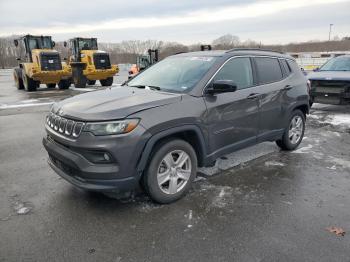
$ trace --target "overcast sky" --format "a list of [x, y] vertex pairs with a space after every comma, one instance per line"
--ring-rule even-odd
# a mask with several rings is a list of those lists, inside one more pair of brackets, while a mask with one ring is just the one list
[[207, 43], [224, 34], [231, 34], [236, 35], [242, 40], [252, 39], [267, 44], [273, 44], [328, 39], [329, 23], [334, 24], [332, 35], [341, 37], [350, 36], [350, 0], [272, 0], [268, 1], [256, 0], [137, 0], [133, 1], [117, 0], [99, 0], [95, 1], [69, 0], [52, 1], [48, 0], [0, 0], [0, 36], [16, 34], [46, 34], [53, 35], [55, 41], [64, 40], [74, 36], [91, 36], [98, 37], [100, 42], [119, 42], [123, 40], [139, 39], [143, 40], [150, 39], [180, 42], [186, 44], [202, 42]]

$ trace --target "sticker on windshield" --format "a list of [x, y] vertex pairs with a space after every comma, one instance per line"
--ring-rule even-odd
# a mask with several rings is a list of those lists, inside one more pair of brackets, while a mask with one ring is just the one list
[[189, 57], [188, 59], [192, 61], [203, 61], [208, 62], [213, 60], [213, 57]]

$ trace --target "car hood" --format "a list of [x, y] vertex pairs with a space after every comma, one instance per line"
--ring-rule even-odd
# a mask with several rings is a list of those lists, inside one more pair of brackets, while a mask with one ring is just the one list
[[317, 72], [313, 72], [308, 74], [307, 77], [310, 80], [325, 80], [346, 81], [350, 81], [350, 71], [319, 71]]
[[91, 92], [69, 98], [55, 104], [52, 109], [53, 112], [61, 116], [77, 120], [90, 121], [101, 121], [121, 119], [138, 112], [152, 108], [174, 103], [181, 100], [181, 94], [177, 94], [165, 92], [126, 87], [115, 87]]

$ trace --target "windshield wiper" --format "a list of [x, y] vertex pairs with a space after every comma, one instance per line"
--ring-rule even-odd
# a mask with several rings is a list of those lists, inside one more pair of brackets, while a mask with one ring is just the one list
[[128, 86], [130, 87], [141, 88], [145, 88], [146, 90], [147, 87], [151, 89], [157, 90], [161, 90], [161, 88], [157, 86], [147, 85], [134, 85], [132, 86]]

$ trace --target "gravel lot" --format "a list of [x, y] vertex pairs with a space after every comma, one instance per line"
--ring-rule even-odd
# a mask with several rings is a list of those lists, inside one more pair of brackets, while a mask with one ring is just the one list
[[[55, 101], [100, 88], [95, 86], [82, 90], [72, 88], [68, 90], [49, 90], [43, 87], [38, 92], [30, 93], [19, 91], [14, 87], [11, 70], [2, 70], [0, 77], [0, 261], [201, 261], [350, 261], [350, 235], [339, 236], [326, 230], [334, 225], [350, 232], [350, 107], [345, 107], [315, 104], [308, 119], [307, 128], [304, 140], [299, 149], [293, 152], [281, 152], [274, 143], [266, 143], [233, 153], [218, 160], [215, 167], [201, 169], [192, 191], [183, 199], [171, 205], [156, 205], [141, 193], [122, 200], [112, 199], [100, 194], [86, 193], [75, 188], [56, 175], [46, 164], [47, 155], [40, 141], [45, 134], [44, 120], [51, 104]], [[115, 78], [115, 83], [122, 83], [127, 76], [125, 71]]]

